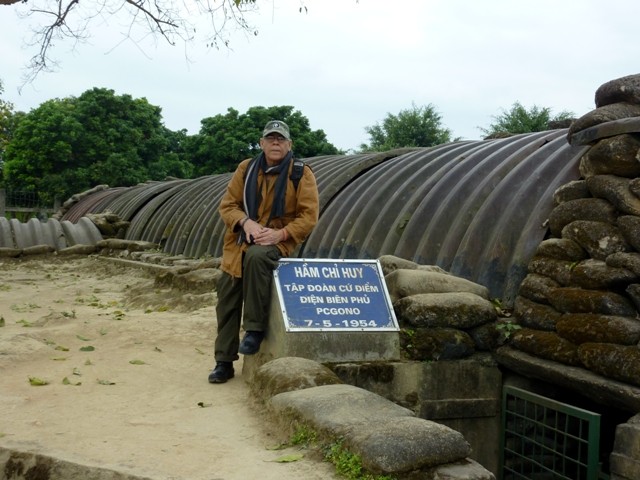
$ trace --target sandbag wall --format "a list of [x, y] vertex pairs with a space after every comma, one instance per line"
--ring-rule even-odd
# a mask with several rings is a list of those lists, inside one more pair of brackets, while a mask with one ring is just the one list
[[511, 346], [533, 356], [588, 370], [608, 378], [636, 386], [640, 385], [640, 233], [640, 76], [632, 76], [608, 82], [596, 91], [596, 109], [575, 121], [569, 130], [568, 139], [572, 145], [588, 145], [592, 147], [580, 158], [579, 169], [582, 177], [559, 188], [554, 195], [555, 206], [549, 217], [550, 237], [539, 245], [531, 261], [515, 302], [515, 319], [523, 328], [513, 335]]

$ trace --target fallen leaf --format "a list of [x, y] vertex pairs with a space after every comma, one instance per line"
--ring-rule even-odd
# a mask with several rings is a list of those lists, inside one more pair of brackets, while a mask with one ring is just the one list
[[112, 382], [108, 380], [105, 380], [97, 379], [97, 383], [103, 385], [115, 385], [115, 382]]
[[69, 348], [59, 345], [55, 347], [55, 350], [62, 351], [69, 351]]
[[4, 327], [5, 325], [5, 321], [4, 317], [0, 316], [0, 327]]
[[80, 335], [76, 335], [77, 338], [83, 341], [90, 341], [90, 339], [86, 337]]
[[37, 377], [29, 377], [29, 383], [33, 386], [41, 386], [48, 385], [49, 382], [45, 380], [41, 379]]
[[204, 352], [198, 348], [196, 346], [195, 350], [200, 354], [204, 355], [206, 353]]
[[68, 357], [55, 357], [53, 358], [52, 359], [52, 360], [57, 361], [63, 361], [67, 360]]
[[80, 376], [82, 375], [79, 370], [78, 368], [74, 368], [73, 371], [73, 375]]
[[162, 350], [158, 347], [156, 346], [154, 349], [154, 351], [158, 352], [162, 352]]
[[202, 408], [211, 407], [212, 405], [212, 403], [197, 402], [199, 403], [197, 405]]
[[146, 365], [147, 363], [142, 360], [134, 359], [135, 360], [130, 360], [129, 363], [135, 365]]
[[78, 350], [83, 351], [94, 351], [95, 349], [95, 347], [91, 346], [85, 346], [87, 347], [82, 347]]
[[74, 383], [69, 380], [68, 377], [64, 377], [62, 381], [63, 384], [66, 385], [70, 385], [77, 386], [81, 385], [81, 382]]
[[296, 453], [298, 454], [290, 454], [282, 456], [272, 461], [279, 463], [286, 463], [293, 462], [301, 460], [304, 456], [304, 454], [300, 453]]

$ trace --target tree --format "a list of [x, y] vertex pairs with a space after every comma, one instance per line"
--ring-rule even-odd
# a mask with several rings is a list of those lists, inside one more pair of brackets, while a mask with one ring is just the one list
[[233, 171], [240, 161], [257, 155], [260, 151], [259, 142], [265, 124], [271, 119], [280, 119], [289, 125], [293, 141], [293, 149], [297, 157], [305, 158], [323, 155], [332, 155], [342, 153], [326, 140], [326, 134], [321, 130], [312, 131], [307, 118], [290, 106], [276, 106], [268, 107], [257, 106], [249, 108], [243, 115], [233, 108], [228, 108], [227, 113], [202, 119], [200, 132], [188, 139], [187, 154], [194, 166], [196, 175], [207, 175]]
[[487, 128], [478, 127], [486, 137], [494, 137], [506, 134], [516, 134], [536, 132], [548, 130], [550, 122], [560, 122], [569, 120], [574, 117], [574, 112], [564, 111], [552, 117], [551, 114], [552, 110], [547, 107], [541, 108], [535, 105], [528, 110], [520, 102], [515, 102], [507, 113], [503, 108], [501, 115], [493, 116], [494, 122]]
[[159, 180], [166, 174], [191, 173], [190, 168], [178, 154], [169, 151], [170, 142], [176, 141], [161, 123], [161, 108], [149, 104], [146, 99], [134, 99], [129, 95], [115, 95], [113, 90], [94, 88], [77, 97], [49, 100], [25, 115], [18, 125], [12, 139], [7, 146], [3, 171], [5, 184], [15, 189], [37, 192], [42, 203], [51, 203], [54, 198], [63, 199], [99, 184], [108, 184], [112, 186], [129, 186], [151, 179]]
[[451, 130], [441, 127], [441, 117], [432, 104], [419, 107], [412, 103], [412, 108], [400, 111], [398, 115], [388, 113], [383, 122], [364, 128], [370, 137], [370, 145], [362, 144], [360, 148], [363, 152], [372, 151], [385, 151], [397, 148], [408, 147], [429, 147], [451, 141]]
[[[0, 98], [0, 172], [1, 172], [4, 159], [4, 152], [12, 136], [18, 122], [23, 115], [23, 112], [15, 112], [13, 104]], [[0, 96], [4, 91], [4, 87], [2, 82], [0, 79]]]
[[[44, 21], [35, 31], [30, 45], [37, 49], [27, 68], [25, 83], [33, 80], [42, 71], [51, 71], [57, 64], [50, 56], [50, 51], [58, 42], [69, 38], [72, 42], [83, 41], [90, 37], [91, 30], [95, 25], [114, 24], [120, 27], [122, 23], [129, 24], [124, 29], [129, 39], [138, 33], [140, 37], [146, 37], [149, 33], [154, 38], [160, 37], [171, 45], [175, 45], [179, 42], [188, 43], [194, 40], [196, 34], [202, 33], [202, 39], [207, 46], [218, 48], [223, 45], [228, 47], [229, 41], [226, 33], [230, 25], [234, 25], [246, 33], [254, 35], [259, 33], [244, 19], [247, 12], [257, 10], [256, 0], [194, 0], [190, 3], [171, 0], [100, 0], [85, 3], [75, 0], [0, 0], [0, 5], [14, 5], [25, 16], [33, 16]], [[203, 17], [208, 20], [208, 26], [204, 28], [204, 32], [200, 32], [196, 24], [198, 19]], [[301, 6], [299, 11], [306, 11], [306, 7]]]

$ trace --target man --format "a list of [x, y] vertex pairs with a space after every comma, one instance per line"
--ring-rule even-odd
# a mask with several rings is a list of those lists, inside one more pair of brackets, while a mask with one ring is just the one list
[[[218, 326], [215, 347], [216, 366], [208, 377], [209, 383], [224, 383], [234, 376], [233, 362], [239, 358], [238, 354], [251, 355], [258, 352], [267, 327], [271, 296], [272, 274], [280, 257], [290, 255], [298, 244], [305, 240], [318, 220], [319, 206], [316, 180], [310, 168], [293, 159], [292, 144], [289, 128], [283, 121], [274, 120], [267, 123], [260, 140], [261, 154], [254, 158], [245, 160], [239, 164], [220, 203], [219, 211], [226, 227], [221, 268], [223, 274], [217, 285], [218, 301], [216, 309]], [[238, 341], [241, 323], [245, 331], [243, 339]]]

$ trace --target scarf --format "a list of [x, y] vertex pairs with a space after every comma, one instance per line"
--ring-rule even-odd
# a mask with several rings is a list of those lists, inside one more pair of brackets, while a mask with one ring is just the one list
[[269, 218], [265, 226], [269, 225], [271, 219], [283, 216], [285, 212], [285, 197], [288, 180], [288, 171], [293, 155], [290, 150], [285, 157], [279, 164], [268, 168], [264, 154], [262, 153], [251, 160], [247, 168], [245, 179], [243, 196], [245, 212], [248, 217], [253, 220], [257, 220], [258, 210], [260, 204], [262, 200], [261, 193], [258, 188], [257, 179], [261, 168], [266, 175], [271, 174], [278, 174], [275, 186], [274, 198]]

